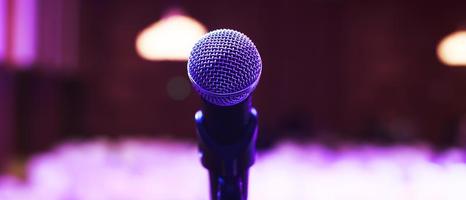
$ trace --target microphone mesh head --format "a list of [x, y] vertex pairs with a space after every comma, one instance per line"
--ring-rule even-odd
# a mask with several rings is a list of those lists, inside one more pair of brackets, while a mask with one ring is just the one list
[[195, 88], [204, 99], [216, 105], [223, 106], [232, 106], [246, 99], [255, 88], [259, 80], [262, 68], [262, 64], [260, 56], [253, 42], [245, 35], [237, 31], [226, 29], [220, 29], [208, 33], [199, 40], [192, 49], [188, 62], [188, 75]]

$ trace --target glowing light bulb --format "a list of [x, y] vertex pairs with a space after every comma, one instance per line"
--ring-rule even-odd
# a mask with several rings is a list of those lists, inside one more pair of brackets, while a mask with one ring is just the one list
[[439, 44], [437, 48], [437, 54], [441, 62], [442, 62], [447, 65], [452, 66], [459, 66], [466, 67], [466, 31], [457, 31], [445, 37]]
[[136, 49], [138, 54], [143, 58], [149, 60], [164, 60], [185, 61], [188, 59], [190, 50], [194, 45], [197, 40], [207, 32], [207, 29], [200, 23], [194, 19], [179, 12], [175, 12], [167, 15], [160, 20], [141, 31], [137, 37], [136, 42]]

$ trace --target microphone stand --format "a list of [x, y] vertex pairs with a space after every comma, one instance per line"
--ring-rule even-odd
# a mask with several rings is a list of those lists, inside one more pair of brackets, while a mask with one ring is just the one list
[[[256, 146], [255, 146], [257, 135], [257, 113], [254, 108], [250, 108], [247, 114], [249, 115], [247, 124], [243, 128], [243, 133], [238, 133], [239, 138], [235, 139], [232, 143], [223, 144], [213, 137], [213, 133], [209, 133], [206, 123], [205, 116], [201, 110], [195, 113], [195, 119], [197, 130], [197, 135], [199, 139], [199, 147], [201, 154], [201, 161], [204, 167], [209, 170], [210, 186], [210, 192], [211, 200], [247, 200], [249, 167], [254, 163]], [[218, 135], [222, 133], [214, 133]]]

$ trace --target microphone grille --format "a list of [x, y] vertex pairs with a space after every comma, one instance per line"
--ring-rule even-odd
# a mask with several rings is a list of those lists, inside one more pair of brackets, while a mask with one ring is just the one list
[[245, 35], [237, 31], [226, 29], [220, 29], [208, 33], [199, 40], [192, 49], [188, 62], [188, 75], [195, 88], [202, 97], [211, 103], [221, 106], [229, 106], [237, 104], [246, 99], [255, 88], [258, 82], [262, 68], [262, 62], [258, 51], [253, 42]]

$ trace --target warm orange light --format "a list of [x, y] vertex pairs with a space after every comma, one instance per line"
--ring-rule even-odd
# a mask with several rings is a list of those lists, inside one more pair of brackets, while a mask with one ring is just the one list
[[439, 44], [437, 48], [437, 54], [440, 60], [441, 61], [445, 64], [451, 66], [459, 66], [466, 67], [466, 31], [459, 31], [451, 34], [445, 37]]
[[139, 55], [145, 59], [150, 60], [174, 60], [183, 61], [187, 60], [191, 49], [197, 40], [207, 32], [207, 30], [201, 23], [190, 17], [178, 13], [176, 14], [171, 14], [163, 18], [159, 21], [151, 25], [145, 29], [137, 36], [136, 43], [136, 49]]

